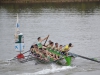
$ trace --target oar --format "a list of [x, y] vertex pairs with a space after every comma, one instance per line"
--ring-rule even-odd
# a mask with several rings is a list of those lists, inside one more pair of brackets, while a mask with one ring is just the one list
[[97, 59], [90, 58], [83, 56], [76, 54], [69, 52], [68, 54], [74, 57], [79, 57], [89, 60], [99, 63], [100, 63], [100, 61], [96, 60]]
[[48, 38], [47, 38], [44, 44], [44, 47], [46, 43], [48, 39]]
[[24, 54], [30, 51], [29, 49], [28, 51], [27, 51], [21, 54]]
[[[12, 59], [8, 61], [10, 61], [15, 60], [17, 56], [16, 56]], [[21, 54], [24, 54], [30, 51], [29, 49], [28, 51], [27, 51]]]

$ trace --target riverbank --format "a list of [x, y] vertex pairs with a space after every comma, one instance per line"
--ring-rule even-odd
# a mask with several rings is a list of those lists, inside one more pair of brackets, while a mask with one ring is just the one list
[[72, 2], [100, 2], [100, 0], [0, 0], [0, 3], [59, 3]]

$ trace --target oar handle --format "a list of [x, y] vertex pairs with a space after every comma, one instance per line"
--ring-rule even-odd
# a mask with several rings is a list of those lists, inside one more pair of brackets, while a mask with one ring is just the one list
[[45, 40], [44, 47], [46, 43], [49, 37], [47, 37], [46, 42]]

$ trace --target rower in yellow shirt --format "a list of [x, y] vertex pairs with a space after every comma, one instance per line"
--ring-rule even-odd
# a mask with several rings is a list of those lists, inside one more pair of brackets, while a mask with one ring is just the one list
[[62, 50], [62, 54], [68, 55], [68, 51], [69, 51], [71, 47], [73, 47], [72, 43], [69, 43], [69, 44], [65, 46]]

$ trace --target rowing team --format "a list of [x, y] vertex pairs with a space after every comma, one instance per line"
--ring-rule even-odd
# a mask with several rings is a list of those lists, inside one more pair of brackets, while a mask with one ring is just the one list
[[50, 39], [49, 42], [46, 46], [45, 43], [43, 46], [42, 43], [43, 41], [48, 39], [49, 35], [45, 38], [44, 39], [40, 39], [42, 38], [40, 37], [37, 38], [38, 42], [37, 44], [32, 45], [30, 49], [32, 54], [35, 54], [33, 55], [39, 58], [39, 59], [49, 61], [51, 59], [52, 60], [56, 60], [60, 59], [60, 56], [59, 56], [48, 51], [48, 48], [54, 50], [58, 51], [65, 55], [66, 53], [66, 57], [68, 55], [68, 51], [69, 51], [71, 47], [73, 47], [71, 43], [70, 42], [68, 46], [67, 44], [64, 48], [63, 46], [58, 44], [59, 43], [55, 43], [55, 44], [54, 46], [54, 41], [53, 43]]

